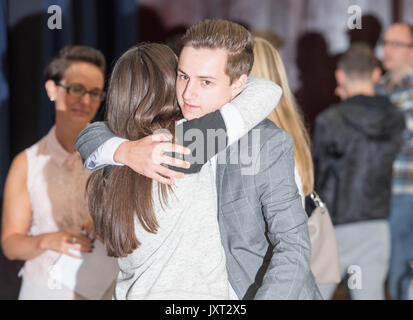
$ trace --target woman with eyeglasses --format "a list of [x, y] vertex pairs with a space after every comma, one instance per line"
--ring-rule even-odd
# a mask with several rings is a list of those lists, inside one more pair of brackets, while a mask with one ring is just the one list
[[48, 274], [51, 268], [62, 254], [80, 258], [81, 252], [92, 252], [93, 246], [94, 228], [84, 193], [89, 171], [82, 170], [82, 162], [79, 154], [75, 149], [75, 141], [78, 134], [94, 117], [105, 94], [103, 90], [106, 64], [105, 58], [101, 52], [92, 48], [83, 46], [67, 46], [61, 50], [59, 54], [47, 67], [45, 71], [46, 81], [45, 86], [48, 96], [54, 103], [56, 111], [55, 124], [46, 136], [32, 146], [18, 154], [12, 162], [5, 186], [2, 225], [2, 246], [5, 256], [11, 260], [25, 260], [25, 264], [19, 274], [23, 279], [18, 299], [83, 299], [79, 294], [52, 281]]

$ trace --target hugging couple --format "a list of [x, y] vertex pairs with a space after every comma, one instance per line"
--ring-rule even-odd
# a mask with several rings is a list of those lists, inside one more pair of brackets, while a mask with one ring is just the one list
[[266, 118], [276, 106], [282, 94], [279, 86], [267, 80], [248, 78], [254, 61], [252, 36], [244, 27], [226, 20], [204, 20], [190, 27], [181, 40], [179, 60], [167, 45], [151, 43], [141, 44], [129, 50], [121, 56], [114, 67], [109, 83], [105, 122], [92, 123], [79, 134], [76, 145], [86, 168], [93, 171], [86, 187], [97, 236], [103, 241], [109, 255], [117, 257], [120, 270], [113, 295], [113, 299], [322, 299], [310, 268], [311, 248], [306, 217], [294, 178], [294, 148], [292, 138]]

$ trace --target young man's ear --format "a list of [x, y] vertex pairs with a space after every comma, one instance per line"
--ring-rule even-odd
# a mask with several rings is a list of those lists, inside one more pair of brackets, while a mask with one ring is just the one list
[[244, 88], [246, 84], [248, 78], [246, 74], [242, 74], [238, 79], [234, 80], [232, 84], [231, 85], [232, 91], [231, 100], [235, 98]]
[[374, 68], [374, 69], [372, 73], [372, 81], [375, 83], [379, 80], [382, 74], [382, 72], [380, 68]]
[[55, 101], [57, 96], [57, 87], [54, 81], [50, 80], [47, 80], [45, 84], [45, 88], [49, 98], [51, 101]]

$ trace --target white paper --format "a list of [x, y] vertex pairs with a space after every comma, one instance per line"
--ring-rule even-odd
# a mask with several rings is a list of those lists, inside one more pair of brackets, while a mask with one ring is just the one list
[[[62, 254], [50, 271], [49, 274], [55, 281], [76, 292], [85, 298], [94, 300], [101, 299], [103, 295], [116, 278], [119, 270], [116, 258], [108, 257], [103, 243], [96, 239], [94, 243], [94, 250], [90, 253], [81, 253], [82, 259], [78, 259], [64, 254]], [[72, 251], [74, 254], [79, 255], [80, 251]]]

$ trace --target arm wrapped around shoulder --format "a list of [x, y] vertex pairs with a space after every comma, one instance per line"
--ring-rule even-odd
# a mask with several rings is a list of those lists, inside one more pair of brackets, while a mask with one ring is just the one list
[[95, 122], [89, 125], [82, 130], [77, 137], [75, 145], [76, 150], [80, 153], [83, 162], [100, 146], [105, 142], [115, 136], [108, 128], [105, 122], [101, 121], [102, 122]]

